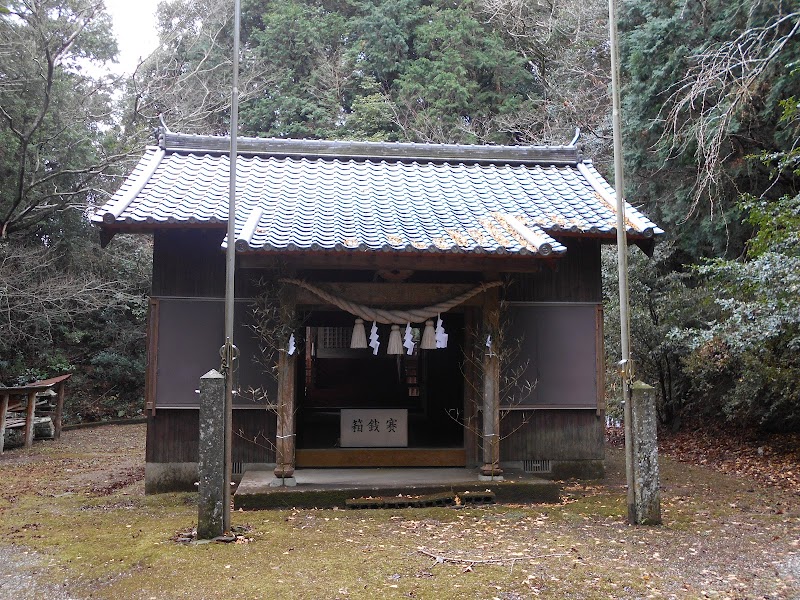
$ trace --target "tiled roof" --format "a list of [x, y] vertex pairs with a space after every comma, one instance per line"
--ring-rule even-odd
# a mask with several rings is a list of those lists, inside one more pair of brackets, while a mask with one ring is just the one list
[[[237, 162], [236, 245], [238, 252], [272, 252], [357, 249], [414, 252], [560, 254], [567, 250], [555, 237], [566, 232], [591, 237], [610, 237], [616, 230], [615, 192], [574, 146], [546, 147], [476, 146], [334, 142], [240, 138]], [[154, 229], [173, 224], [223, 223], [227, 222], [229, 178], [228, 138], [162, 133], [159, 147], [148, 147], [142, 159], [111, 200], [92, 218], [108, 228]], [[631, 206], [626, 209], [628, 234], [635, 238], [648, 238], [664, 232]]]

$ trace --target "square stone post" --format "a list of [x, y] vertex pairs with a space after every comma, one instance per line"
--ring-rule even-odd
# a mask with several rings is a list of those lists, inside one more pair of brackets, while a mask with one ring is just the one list
[[[275, 485], [295, 485], [294, 473], [295, 469], [295, 401], [296, 360], [297, 352], [290, 356], [288, 352], [289, 337], [290, 333], [286, 333], [286, 339], [280, 341], [285, 346], [278, 349], [278, 384], [276, 442], [276, 466], [274, 472], [276, 478]], [[296, 289], [290, 285], [284, 283], [284, 287], [279, 294], [280, 312], [283, 329], [288, 332], [294, 320], [296, 307]]]
[[223, 517], [227, 482], [225, 476], [225, 450], [224, 446], [225, 428], [225, 377], [217, 371], [213, 369], [200, 378], [199, 445], [199, 481], [198, 520], [197, 535], [198, 539], [211, 539], [223, 535], [224, 530]]
[[499, 464], [500, 427], [499, 418], [500, 386], [500, 362], [498, 354], [499, 348], [500, 310], [499, 291], [496, 287], [484, 292], [485, 296], [483, 308], [483, 330], [482, 339], [478, 342], [485, 345], [487, 340], [491, 335], [491, 346], [483, 346], [483, 421], [482, 425], [483, 441], [483, 465], [481, 469], [480, 478], [485, 480], [502, 479], [502, 470]]
[[654, 388], [638, 380], [631, 385], [631, 423], [633, 483], [633, 505], [628, 507], [629, 521], [634, 524], [652, 525], [661, 524], [657, 435], [657, 418]]

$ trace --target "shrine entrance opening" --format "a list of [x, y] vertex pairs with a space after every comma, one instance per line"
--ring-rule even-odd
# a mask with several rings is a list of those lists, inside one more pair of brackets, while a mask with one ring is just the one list
[[[305, 317], [305, 353], [297, 361], [297, 467], [420, 466], [464, 466], [464, 377], [462, 373], [464, 333], [464, 319], [462, 314], [449, 313], [444, 317], [449, 339], [447, 348], [432, 350], [419, 349], [420, 329], [413, 330], [416, 344], [412, 354], [387, 355], [390, 326], [378, 324], [380, 347], [376, 356], [371, 349], [350, 349], [354, 318], [347, 313], [314, 311]], [[368, 336], [371, 324], [366, 324]]]

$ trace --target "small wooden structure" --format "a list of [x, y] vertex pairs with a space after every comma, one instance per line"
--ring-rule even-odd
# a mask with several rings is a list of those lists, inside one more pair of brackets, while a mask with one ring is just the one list
[[37, 404], [37, 396], [43, 392], [54, 389], [57, 398], [55, 411], [52, 415], [55, 431], [55, 439], [59, 439], [61, 434], [63, 407], [65, 396], [65, 384], [72, 374], [67, 374], [44, 380], [35, 381], [24, 386], [0, 387], [0, 454], [4, 447], [7, 418], [9, 412], [20, 412], [24, 409], [24, 447], [32, 446], [34, 435], [34, 423]]
[[[280, 480], [292, 479], [295, 469], [370, 467], [466, 467], [494, 479], [506, 467], [558, 478], [602, 474], [605, 413], [601, 262], [601, 245], [616, 242], [615, 193], [577, 145], [541, 147], [291, 140], [241, 138], [238, 144], [235, 240], [227, 240], [230, 138], [179, 134], [163, 129], [113, 198], [93, 215], [105, 245], [117, 233], [145, 233], [153, 235], [153, 273], [148, 329], [146, 492], [192, 489], [197, 477], [199, 434], [198, 383], [202, 374], [220, 364], [226, 247], [233, 242], [236, 250], [235, 343], [240, 350], [232, 421], [234, 478], [249, 470], [268, 469]], [[275, 308], [284, 324], [268, 341], [277, 358], [269, 369], [258, 361], [265, 342], [256, 334], [253, 307], [263, 300]], [[662, 230], [630, 205], [626, 210], [628, 240], [649, 253]], [[425, 342], [428, 330], [441, 319], [444, 344]], [[404, 328], [408, 349], [392, 342]], [[516, 374], [517, 390], [508, 384], [510, 371]]]

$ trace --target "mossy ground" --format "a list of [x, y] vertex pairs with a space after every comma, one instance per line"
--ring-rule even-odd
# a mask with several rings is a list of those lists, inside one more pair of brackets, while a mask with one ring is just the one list
[[[33, 449], [10, 452], [0, 457], [0, 551], [25, 548], [37, 560], [18, 567], [50, 589], [67, 589], [71, 598], [502, 598], [701, 598], [791, 598], [800, 595], [796, 566], [800, 560], [800, 527], [796, 493], [776, 490], [697, 467], [662, 461], [663, 527], [631, 527], [625, 523], [625, 494], [618, 451], [610, 451], [607, 480], [587, 483], [566, 482], [563, 502], [544, 505], [503, 505], [469, 508], [386, 509], [362, 511], [290, 509], [233, 513], [233, 524], [250, 527], [242, 543], [187, 544], [175, 542], [176, 535], [196, 525], [196, 494], [144, 495], [139, 465], [143, 459], [143, 425], [66, 432], [60, 442], [38, 443]], [[7, 568], [0, 582], [0, 598], [13, 575]]]

